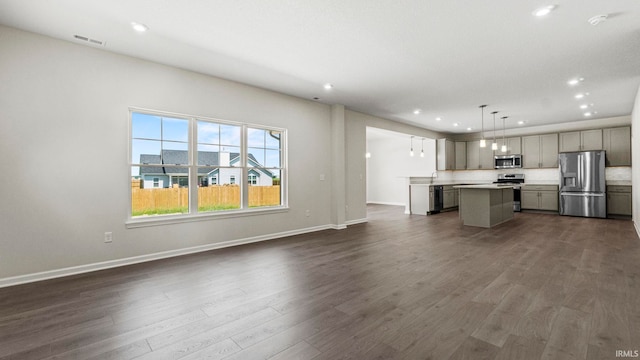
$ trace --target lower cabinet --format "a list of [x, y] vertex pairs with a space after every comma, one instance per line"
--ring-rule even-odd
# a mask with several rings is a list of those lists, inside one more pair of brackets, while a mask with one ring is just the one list
[[631, 186], [607, 186], [607, 215], [619, 215], [632, 216], [632, 205]]
[[538, 210], [555, 211], [559, 211], [558, 202], [558, 186], [554, 185], [526, 185], [521, 188], [521, 208], [524, 209]]
[[443, 186], [443, 209], [444, 209], [452, 208], [458, 206], [458, 190], [453, 188], [453, 186], [448, 185], [444, 185], [446, 186]]

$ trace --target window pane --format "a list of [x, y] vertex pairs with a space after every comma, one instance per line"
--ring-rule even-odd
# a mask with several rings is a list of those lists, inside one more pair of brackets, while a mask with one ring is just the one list
[[188, 187], [181, 187], [181, 184], [188, 184], [189, 180], [188, 167], [142, 166], [140, 167], [132, 167], [132, 196], [131, 200], [133, 217], [189, 213], [189, 191]]
[[[198, 193], [198, 212], [205, 212], [239, 209], [241, 205], [241, 198], [240, 194], [241, 188], [238, 184], [241, 177], [241, 169], [237, 168], [203, 167], [198, 167], [199, 182]], [[236, 184], [230, 184], [233, 178]]]
[[230, 166], [237, 167], [241, 166], [240, 157], [240, 148], [238, 147], [227, 146], [223, 146], [219, 154], [219, 166]]
[[197, 161], [197, 165], [204, 166], [213, 166], [219, 164], [219, 146], [215, 145], [198, 145]]
[[133, 164], [161, 164], [161, 142], [152, 140], [137, 140], [133, 139], [132, 142], [132, 160], [131, 158]]
[[256, 207], [279, 206], [281, 205], [280, 172], [281, 171], [271, 171], [266, 169], [254, 168], [249, 171], [249, 178], [255, 177], [255, 185], [251, 184], [248, 188], [248, 203], [249, 207]]
[[166, 118], [162, 118], [162, 136], [163, 140], [171, 140], [175, 141], [188, 142], [188, 120], [168, 118], [164, 117]]
[[132, 120], [132, 137], [134, 138], [157, 139], [161, 139], [161, 117], [147, 114], [135, 113], [134, 111], [131, 116]]
[[240, 143], [241, 133], [241, 128], [240, 126], [221, 124], [220, 127], [220, 145], [229, 145], [240, 146], [241, 142]]
[[281, 154], [279, 150], [266, 150], [265, 157], [265, 162], [264, 166], [270, 168], [280, 168], [281, 166]]
[[266, 146], [264, 147], [271, 149], [280, 149], [281, 144], [282, 132], [276, 131], [267, 131], [266, 134], [265, 140]]
[[249, 148], [248, 150], [249, 156], [249, 160], [251, 160], [247, 162], [247, 166], [250, 167], [262, 167], [266, 165], [264, 165], [265, 157], [265, 150], [261, 148]]
[[163, 142], [162, 158], [163, 164], [172, 165], [188, 165], [189, 163], [188, 144], [168, 142]]
[[247, 142], [249, 147], [259, 147], [264, 148], [265, 146], [265, 130], [259, 129], [249, 128], [247, 129], [248, 133], [247, 135], [248, 137]]
[[220, 133], [219, 124], [203, 121], [197, 121], [197, 133], [198, 143], [203, 144], [220, 144], [220, 138], [219, 140]]

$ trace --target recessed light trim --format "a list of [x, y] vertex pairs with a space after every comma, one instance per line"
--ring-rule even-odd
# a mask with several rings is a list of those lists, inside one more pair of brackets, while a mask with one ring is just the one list
[[140, 23], [135, 22], [131, 22], [131, 25], [134, 30], [138, 32], [145, 32], [149, 29], [147, 25]]
[[323, 85], [323, 86], [325, 90], [329, 90], [333, 89], [334, 86], [330, 83], [327, 83]]
[[469, 127], [465, 130], [470, 131], [472, 131], [472, 129], [473, 128]]
[[533, 15], [537, 17], [543, 17], [547, 15], [557, 7], [554, 5], [547, 5], [549, 6], [544, 6], [537, 9], [532, 12]]
[[574, 78], [567, 81], [567, 84], [571, 86], [575, 86], [579, 84], [580, 82], [584, 81], [584, 78], [580, 77], [581, 78]]
[[579, 93], [574, 96], [575, 99], [582, 99], [589, 95], [589, 93]]
[[420, 109], [415, 109], [413, 112], [413, 114], [418, 115], [422, 112], [421, 111]]
[[584, 115], [585, 117], [589, 117], [593, 115], [592, 112], [585, 112]]
[[592, 17], [587, 20], [591, 25], [596, 26], [603, 22], [607, 20], [608, 16], [607, 14], [600, 14], [602, 15], [597, 15]]
[[435, 119], [436, 121], [440, 121], [443, 119], [440, 117], [436, 117]]
[[524, 125], [525, 123], [525, 121], [521, 120], [517, 122], [519, 126], [520, 125]]
[[457, 123], [453, 123], [454, 128], [455, 127], [458, 127], [459, 125], [459, 123], [455, 122]]

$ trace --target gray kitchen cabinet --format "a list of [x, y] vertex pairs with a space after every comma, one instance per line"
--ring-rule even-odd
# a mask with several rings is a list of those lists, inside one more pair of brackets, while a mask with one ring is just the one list
[[606, 153], [606, 166], [631, 166], [631, 131], [630, 127], [626, 126], [627, 127], [607, 128], [603, 129], [603, 148]]
[[521, 188], [521, 208], [524, 209], [553, 211], [558, 211], [558, 185], [526, 185]]
[[467, 143], [464, 141], [456, 141], [455, 144], [455, 169], [458, 170], [465, 170], [467, 167]]
[[614, 186], [607, 186], [607, 215], [619, 215], [632, 216], [632, 201], [631, 186], [621, 186], [618, 185]]
[[520, 154], [522, 153], [521, 146], [521, 138], [519, 137], [512, 137], [506, 139], [507, 147], [507, 154], [511, 155], [512, 154]]
[[437, 139], [437, 170], [453, 170], [455, 167], [455, 145], [454, 141], [447, 139]]
[[457, 206], [456, 201], [456, 196], [455, 196], [457, 191], [458, 190], [454, 189], [452, 185], [447, 185], [443, 186], [443, 209], [448, 209]]
[[466, 145], [466, 168], [470, 170], [475, 170], [480, 169], [480, 162], [479, 141], [469, 141]]
[[479, 148], [479, 159], [480, 169], [493, 169], [495, 168], [494, 163], [494, 152], [491, 148], [491, 142], [487, 140], [487, 146], [483, 148]]
[[560, 133], [559, 136], [559, 151], [562, 152], [581, 151], [592, 150], [603, 150], [603, 134], [602, 129], [594, 129], [592, 130], [587, 130], [570, 132]]
[[523, 168], [548, 168], [557, 167], [558, 163], [558, 133], [554, 133], [550, 134], [523, 136], [522, 139], [522, 144]]

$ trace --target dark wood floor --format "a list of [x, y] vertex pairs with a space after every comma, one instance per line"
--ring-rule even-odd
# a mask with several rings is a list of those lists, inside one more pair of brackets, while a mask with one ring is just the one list
[[326, 231], [8, 288], [0, 289], [0, 359], [390, 359], [615, 359], [617, 350], [640, 350], [640, 244], [631, 221], [575, 218], [544, 214], [521, 213], [513, 220], [490, 230], [460, 226], [456, 211], [427, 217], [403, 215], [403, 207], [369, 206], [370, 222], [339, 231]]

